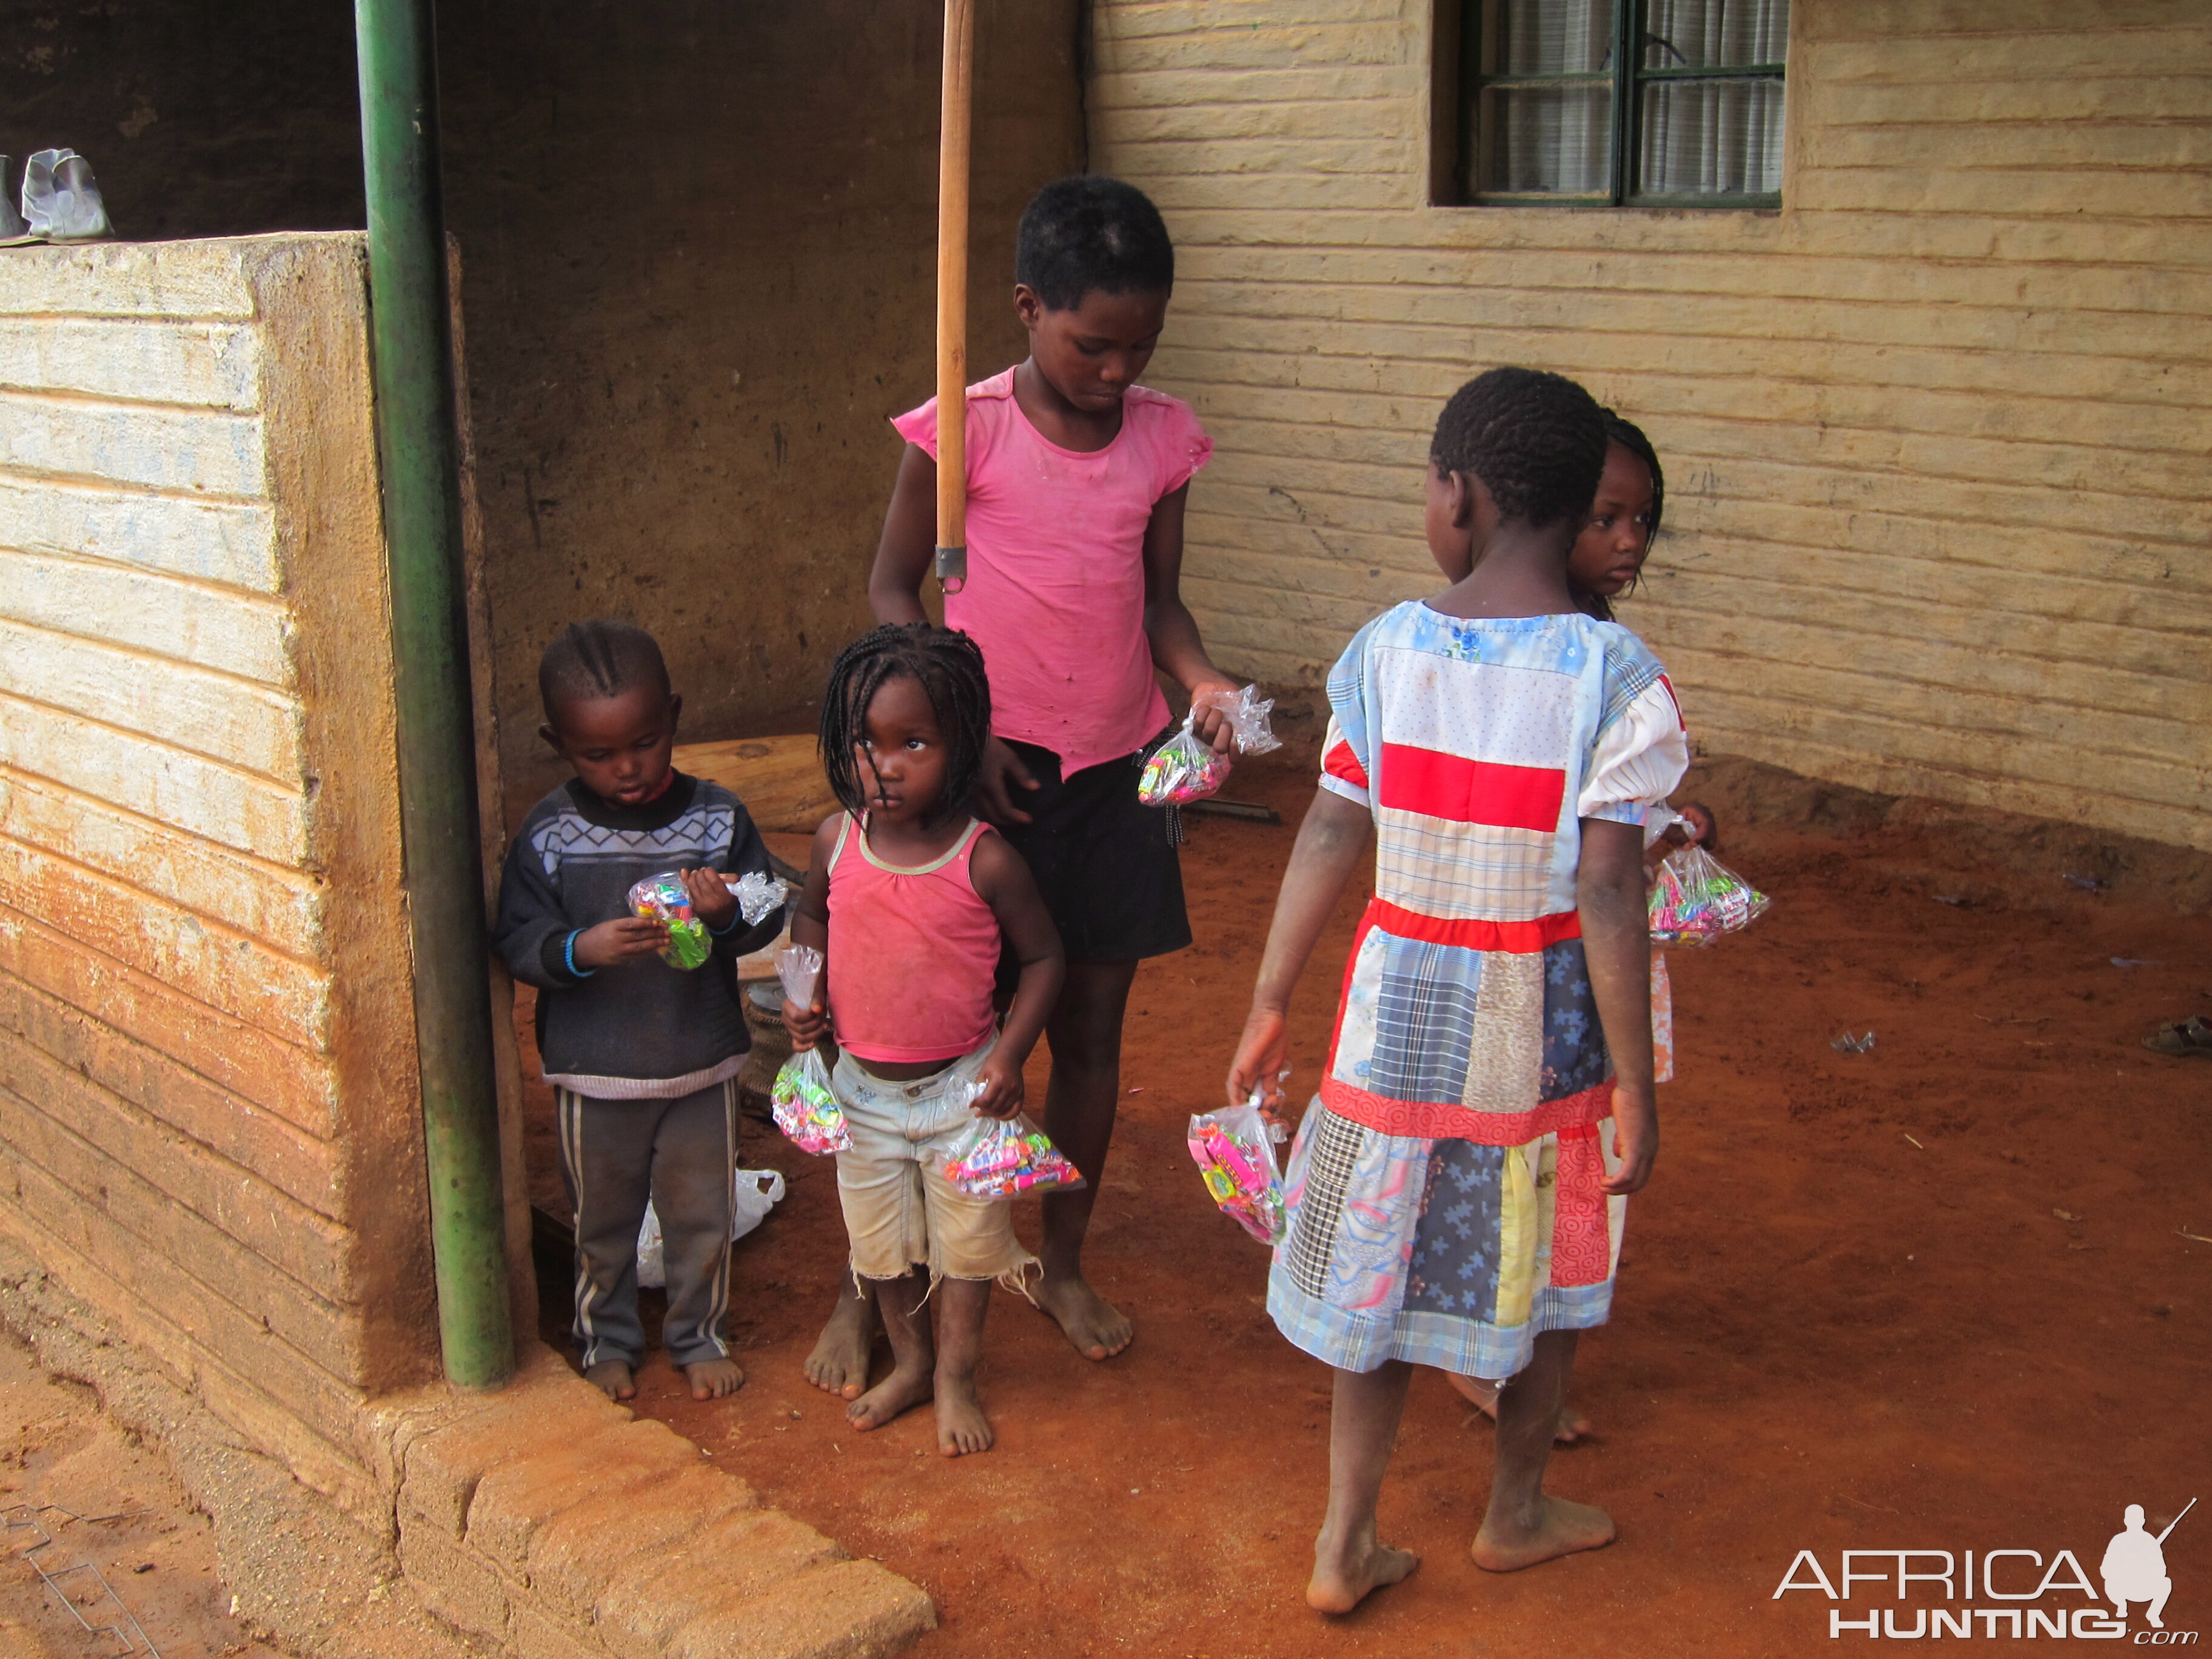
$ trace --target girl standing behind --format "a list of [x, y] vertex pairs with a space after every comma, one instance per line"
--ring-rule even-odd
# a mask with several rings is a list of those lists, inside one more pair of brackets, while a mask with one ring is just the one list
[[1547, 1497], [1541, 1485], [1578, 1333], [1607, 1319], [1626, 1195], [1645, 1184], [1656, 1152], [1641, 823], [1685, 770], [1686, 739], [1659, 664], [1627, 630], [1583, 615], [1567, 584], [1567, 554], [1587, 519], [1607, 450], [1601, 411], [1572, 381], [1527, 369], [1496, 369], [1462, 387], [1439, 419], [1426, 485], [1429, 549], [1451, 586], [1429, 600], [1398, 605], [1360, 630], [1331, 672], [1322, 778], [1286, 871], [1228, 1095], [1280, 1100], [1290, 994], [1343, 889], [1376, 836], [1376, 895], [1357, 934], [1319, 1095], [1303, 1123], [1285, 1174], [1290, 1220], [1269, 1275], [1269, 1312], [1291, 1342], [1335, 1368], [1328, 1502], [1307, 1595], [1316, 1608], [1342, 1613], [1418, 1564], [1376, 1538], [1376, 1504], [1415, 1364], [1498, 1381], [1497, 1453], [1488, 1509], [1471, 1551], [1479, 1566], [1506, 1571], [1611, 1541], [1614, 1527], [1602, 1510]]
[[[1085, 1358], [1103, 1360], [1131, 1341], [1131, 1323], [1086, 1282], [1080, 1257], [1116, 1117], [1125, 1006], [1139, 962], [1191, 944], [1177, 856], [1160, 816], [1136, 799], [1142, 753], [1170, 723], [1156, 669], [1192, 694], [1237, 688], [1209, 659], [1179, 589], [1186, 490], [1212, 447], [1188, 404], [1138, 384], [1163, 331], [1174, 276], [1174, 250], [1159, 213], [1140, 191], [1113, 179], [1084, 175], [1050, 184], [1027, 207], [1018, 231], [1013, 303], [1030, 341], [1027, 360], [969, 389], [966, 415], [969, 577], [945, 601], [945, 617], [980, 645], [992, 679], [994, 722], [978, 776], [978, 806], [1028, 862], [1067, 951], [1066, 980], [1047, 1025], [1052, 1061], [1042, 1127], [1087, 1177], [1085, 1188], [1045, 1195], [1039, 1302]], [[933, 549], [938, 416], [934, 399], [893, 422], [907, 444], [868, 589], [872, 610], [883, 623], [918, 621]], [[844, 1298], [806, 1365], [816, 1386], [850, 1395], [866, 1371], [872, 1320], [864, 1299]], [[1219, 714], [1207, 710], [1196, 723], [1200, 735], [1225, 752], [1231, 736]]]
[[[939, 1450], [950, 1457], [988, 1449], [994, 1436], [975, 1392], [974, 1372], [993, 1280], [1018, 1285], [1035, 1264], [1014, 1238], [1009, 1205], [964, 1194], [941, 1171], [948, 1139], [972, 1114], [1011, 1119], [1024, 1103], [1023, 1069], [1061, 985], [1060, 945], [1022, 859], [969, 811], [991, 714], [981, 654], [964, 635], [921, 623], [878, 628], [846, 649], [833, 669], [822, 715], [821, 746], [828, 778], [844, 811], [819, 827], [791, 938], [824, 954], [826, 989], [805, 1010], [787, 1000], [783, 1012], [797, 1049], [811, 1048], [834, 1027], [840, 1054], [831, 1079], [851, 1132], [852, 1148], [837, 1155], [839, 1193], [850, 1239], [852, 1275], [871, 1285], [895, 1352], [892, 1373], [848, 1407], [855, 1428], [872, 1431], [934, 1394]], [[1003, 949], [1019, 962], [1019, 980], [1004, 1026], [994, 1036], [994, 986]]]
[[[1568, 580], [1580, 609], [1600, 621], [1614, 621], [1611, 601], [1635, 587], [1662, 525], [1665, 479], [1655, 447], [1639, 428], [1608, 409], [1602, 410], [1607, 437], [1606, 460], [1589, 519], [1569, 555]], [[1700, 802], [1686, 803], [1676, 823], [1646, 839], [1647, 873], [1671, 851], [1691, 845], [1717, 846], [1713, 813]], [[1651, 990], [1657, 1082], [1673, 1080], [1674, 1045], [1671, 988], [1662, 952], [1652, 952]], [[1587, 1420], [1564, 1407], [1558, 1438], [1569, 1444], [1589, 1431]], [[1455, 1379], [1463, 1395], [1486, 1411], [1493, 1410], [1494, 1396], [1470, 1379]]]
[[1639, 428], [1608, 409], [1601, 410], [1608, 436], [1606, 459], [1589, 518], [1569, 555], [1568, 581], [1579, 609], [1600, 621], [1615, 620], [1610, 601], [1635, 586], [1661, 526], [1664, 498], [1664, 475], [1655, 448]]

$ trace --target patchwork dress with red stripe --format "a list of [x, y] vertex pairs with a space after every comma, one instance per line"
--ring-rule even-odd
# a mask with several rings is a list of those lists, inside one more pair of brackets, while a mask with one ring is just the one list
[[1638, 823], [1678, 785], [1687, 763], [1686, 735], [1661, 665], [1633, 634], [1577, 614], [1515, 619], [1455, 619], [1411, 601], [1380, 616], [1357, 635], [1330, 673], [1322, 785], [1372, 811], [1377, 830], [1376, 894], [1355, 937], [1325, 1076], [1294, 1144], [1285, 1176], [1291, 1218], [1270, 1273], [1269, 1312], [1292, 1343], [1336, 1367], [1364, 1372], [1393, 1358], [1501, 1380], [1525, 1367], [1539, 1332], [1601, 1325], [1608, 1314], [1626, 1202], [1601, 1191], [1611, 1154], [1611, 1071], [1585, 966], [1574, 890], [1583, 818]]

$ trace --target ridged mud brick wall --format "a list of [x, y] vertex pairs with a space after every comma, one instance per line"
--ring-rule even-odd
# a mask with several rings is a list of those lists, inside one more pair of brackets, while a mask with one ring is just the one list
[[1224, 659], [1267, 678], [1313, 683], [1360, 623], [1434, 580], [1420, 537], [1420, 468], [1440, 400], [1473, 371], [1505, 362], [1570, 373], [1651, 433], [1668, 472], [1667, 524], [1644, 593], [1622, 611], [1668, 661], [1700, 744], [1856, 785], [2057, 817], [2212, 849], [2212, 563], [2205, 524], [2212, 429], [2212, 17], [2197, 0], [1796, 0], [1791, 8], [1784, 205], [1779, 213], [1430, 206], [1432, 0], [1097, 0], [1088, 104], [1092, 163], [1153, 192], [1179, 241], [1179, 283], [1152, 381], [1194, 401], [1220, 447], [1190, 495], [1188, 590]]
[[358, 1514], [391, 1513], [358, 1409], [367, 1397], [433, 1376], [436, 1359], [397, 815], [389, 630], [367, 356], [363, 241], [346, 234], [0, 253], [0, 1226], [254, 1443]]

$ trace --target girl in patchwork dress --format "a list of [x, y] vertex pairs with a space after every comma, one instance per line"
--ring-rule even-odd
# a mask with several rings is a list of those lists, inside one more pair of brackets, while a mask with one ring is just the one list
[[1270, 1272], [1269, 1312], [1291, 1342], [1335, 1368], [1330, 1493], [1307, 1599], [1336, 1613], [1412, 1571], [1417, 1558], [1376, 1539], [1375, 1506], [1414, 1364], [1501, 1382], [1490, 1505], [1471, 1551], [1478, 1565], [1505, 1571], [1611, 1541], [1613, 1525], [1602, 1510], [1545, 1496], [1541, 1482], [1579, 1331], [1605, 1322], [1627, 1196], [1648, 1180], [1657, 1145], [1641, 825], [1686, 769], [1686, 738], [1660, 664], [1632, 633], [1580, 612], [1566, 584], [1566, 554], [1587, 516], [1607, 447], [1600, 408], [1573, 382], [1534, 370], [1495, 369], [1461, 388], [1439, 419], [1427, 481], [1426, 538], [1450, 587], [1387, 612], [1360, 630], [1331, 672], [1322, 777], [1285, 875], [1228, 1094], [1281, 1104], [1289, 996], [1334, 907], [1375, 839], [1376, 895], [1357, 932], [1322, 1082], [1292, 1148], [1286, 1175], [1291, 1219]]

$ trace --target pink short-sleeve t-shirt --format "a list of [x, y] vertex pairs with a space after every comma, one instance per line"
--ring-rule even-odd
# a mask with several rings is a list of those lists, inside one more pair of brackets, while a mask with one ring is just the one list
[[[946, 596], [945, 622], [976, 639], [989, 673], [996, 734], [1048, 749], [1060, 756], [1064, 775], [1133, 752], [1168, 720], [1144, 632], [1143, 541], [1154, 504], [1187, 482], [1210, 458], [1212, 444], [1187, 403], [1139, 386], [1127, 391], [1121, 429], [1108, 446], [1091, 453], [1066, 449], [1044, 440], [1018, 407], [1012, 368], [967, 390], [968, 578], [960, 592]], [[935, 398], [891, 422], [902, 437], [937, 457]]]

